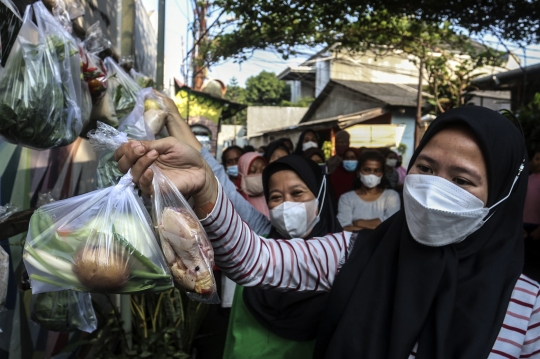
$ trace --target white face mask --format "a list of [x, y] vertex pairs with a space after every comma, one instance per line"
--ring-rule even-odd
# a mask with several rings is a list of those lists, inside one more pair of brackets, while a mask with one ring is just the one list
[[440, 177], [432, 175], [410, 174], [405, 177], [404, 188], [404, 206], [407, 224], [413, 238], [418, 242], [425, 245], [437, 247], [460, 242], [480, 228], [490, 217], [486, 218], [490, 211], [499, 204], [508, 198], [524, 166], [522, 164], [507, 196], [489, 208], [484, 207], [484, 203], [480, 199], [458, 186]]
[[314, 148], [318, 147], [317, 143], [312, 141], [310, 141], [302, 144], [302, 148], [304, 152], [305, 151], [310, 148]]
[[[288, 201], [284, 202], [270, 210], [270, 216], [271, 222], [278, 232], [288, 239], [293, 238], [303, 238], [310, 233], [319, 220], [320, 211], [318, 212], [319, 197], [324, 187], [324, 192], [322, 202], [323, 204], [326, 193], [326, 176], [324, 178], [317, 198], [306, 202], [292, 202]], [[320, 210], [322, 211], [322, 206]]]
[[361, 174], [360, 175], [360, 179], [361, 181], [366, 187], [371, 188], [372, 188], [380, 184], [382, 177], [383, 176], [380, 177], [374, 174], [367, 175]]
[[390, 167], [395, 167], [397, 164], [397, 159], [386, 159], [386, 165]]
[[245, 176], [243, 179], [243, 186], [242, 190], [246, 193], [251, 196], [258, 196], [262, 194], [263, 192], [262, 174], [253, 174], [251, 175]]

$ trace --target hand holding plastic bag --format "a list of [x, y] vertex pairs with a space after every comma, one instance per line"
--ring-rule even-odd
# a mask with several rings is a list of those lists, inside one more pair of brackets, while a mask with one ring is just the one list
[[52, 292], [36, 294], [32, 296], [31, 305], [31, 318], [33, 321], [46, 329], [57, 332], [71, 332], [78, 330], [90, 333], [96, 330], [97, 326], [97, 320], [89, 293], [82, 293], [69, 290]]
[[[155, 140], [154, 134], [148, 125], [145, 121], [146, 117], [145, 107], [147, 102], [152, 101], [153, 106], [158, 109], [163, 107], [161, 100], [153, 93], [152, 89], [143, 89], [138, 92], [134, 109], [128, 116], [123, 119], [119, 126], [119, 130], [126, 134], [129, 138], [139, 140]], [[123, 175], [117, 168], [117, 163], [113, 160], [114, 149], [110, 148], [101, 148], [100, 157], [98, 163], [96, 179], [96, 184], [97, 188], [104, 188], [110, 186], [115, 185]], [[167, 115], [163, 110], [152, 110], [151, 115], [159, 115], [163, 113], [163, 122], [160, 129], [163, 127], [165, 119]], [[155, 127], [155, 120], [153, 124]]]
[[[144, 291], [163, 291], [172, 287], [172, 280], [164, 258], [156, 239], [149, 216], [140, 198], [135, 193], [131, 175], [127, 173], [120, 181], [118, 185], [45, 205], [36, 210], [32, 216], [24, 250], [23, 259], [30, 278], [33, 294], [68, 289], [82, 291], [113, 293], [134, 293]], [[101, 142], [116, 141], [120, 144], [127, 141], [125, 134], [119, 138], [109, 138]], [[99, 134], [92, 139], [99, 141]]]

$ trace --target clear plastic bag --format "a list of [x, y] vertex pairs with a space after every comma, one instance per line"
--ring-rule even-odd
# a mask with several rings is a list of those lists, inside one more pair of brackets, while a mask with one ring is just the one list
[[130, 173], [122, 177], [118, 185], [44, 205], [35, 211], [31, 219], [24, 249], [23, 260], [29, 275], [33, 294], [69, 289], [88, 292], [121, 293], [125, 294], [146, 291], [163, 291], [172, 287], [172, 279], [154, 233], [149, 215], [140, 198], [136, 194]]
[[6, 301], [8, 287], [9, 273], [9, 254], [0, 246], [0, 307], [2, 312], [5, 308], [4, 306]]
[[[162, 101], [153, 93], [152, 89], [144, 89], [139, 91], [133, 111], [126, 117], [122, 121], [118, 127], [120, 131], [127, 134], [128, 138], [140, 140], [155, 140], [154, 134], [145, 121], [146, 116], [145, 105], [148, 101], [153, 101], [152, 106], [155, 108], [164, 108]], [[100, 152], [96, 177], [96, 184], [97, 188], [104, 188], [116, 184], [123, 174], [117, 168], [117, 164], [113, 158], [113, 149], [107, 149]], [[159, 117], [159, 113], [163, 113], [163, 122], [161, 125], [163, 128], [165, 119], [167, 115], [164, 111], [152, 109], [151, 113]], [[156, 120], [154, 120], [153, 125], [156, 126]]]
[[143, 88], [153, 87], [154, 85], [154, 80], [151, 78], [140, 73], [133, 69], [131, 69], [130, 72], [131, 77], [135, 80], [140, 87]]
[[120, 123], [125, 116], [126, 116], [132, 111], [136, 103], [137, 95], [141, 88], [112, 58], [108, 57], [104, 60], [104, 65], [106, 69], [108, 77], [108, 92], [112, 96], [115, 111]]
[[8, 203], [3, 206], [0, 206], [0, 223], [2, 223], [3, 222], [13, 214], [18, 211], [19, 211], [18, 207], [10, 203]]
[[86, 34], [86, 39], [80, 44], [81, 52], [81, 66], [84, 80], [88, 83], [89, 89], [92, 96], [93, 104], [96, 104], [104, 95], [107, 89], [107, 74], [102, 60], [98, 57], [98, 53], [104, 50], [105, 46], [107, 46], [100, 25], [99, 21], [88, 27]]
[[91, 333], [97, 329], [97, 320], [92, 303], [90, 294], [77, 292], [70, 290], [42, 293], [32, 295], [31, 304], [31, 320], [46, 329], [57, 332], [72, 332], [78, 330]]
[[204, 230], [197, 217], [181, 193], [157, 166], [151, 166], [154, 173], [153, 186], [154, 191], [153, 200], [153, 215], [155, 225], [158, 229], [161, 247], [174, 280], [176, 284], [187, 292], [188, 298], [210, 304], [216, 304], [220, 303], [213, 271], [214, 263], [214, 252]]
[[[36, 149], [47, 149], [66, 145], [75, 141], [82, 129], [80, 102], [80, 67], [77, 47], [73, 39], [52, 16], [40, 1], [32, 6], [28, 6], [17, 38], [0, 79], [0, 133], [7, 141]], [[36, 15], [37, 27], [32, 21], [32, 15]]]

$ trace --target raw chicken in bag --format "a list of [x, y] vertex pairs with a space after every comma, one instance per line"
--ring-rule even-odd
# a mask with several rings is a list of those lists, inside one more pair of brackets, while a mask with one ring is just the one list
[[154, 193], [153, 198], [153, 210], [154, 222], [158, 230], [162, 249], [174, 280], [178, 286], [187, 291], [187, 295], [192, 299], [209, 304], [219, 304], [220, 302], [213, 273], [214, 261], [214, 252], [205, 232], [196, 215], [181, 193], [156, 165], [150, 166], [154, 173], [153, 184]]

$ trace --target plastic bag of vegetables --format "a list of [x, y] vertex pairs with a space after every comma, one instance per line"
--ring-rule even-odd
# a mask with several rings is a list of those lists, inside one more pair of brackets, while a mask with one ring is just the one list
[[[78, 60], [78, 51], [73, 39], [56, 21], [40, 1], [32, 6], [28, 6], [17, 38], [0, 79], [0, 133], [7, 141], [37, 149], [44, 149], [62, 146], [72, 143], [82, 131], [80, 103], [80, 72]], [[32, 15], [36, 17], [37, 25], [32, 22]], [[77, 83], [79, 92], [74, 88]]]
[[63, 290], [61, 291], [42, 293], [32, 295], [31, 304], [31, 320], [46, 329], [57, 332], [72, 332], [78, 330], [90, 333], [96, 330], [97, 326], [97, 320], [92, 303], [90, 294], [77, 292], [70, 290]]
[[23, 260], [29, 275], [33, 294], [68, 289], [81, 291], [111, 293], [135, 293], [145, 291], [163, 291], [172, 287], [172, 280], [168, 268], [153, 231], [149, 215], [140, 198], [136, 194], [130, 173], [122, 177], [118, 185], [44, 205], [35, 211], [31, 219], [24, 249]]
[[107, 57], [104, 61], [104, 65], [106, 69], [108, 78], [108, 92], [111, 96], [113, 101], [116, 114], [120, 122], [126, 116], [132, 111], [136, 103], [137, 95], [141, 88], [111, 57]]
[[107, 74], [102, 60], [98, 57], [98, 53], [104, 50], [106, 45], [99, 21], [91, 25], [87, 30], [85, 40], [80, 44], [82, 49], [81, 54], [81, 67], [84, 80], [88, 83], [93, 103], [96, 104], [105, 94], [107, 87]]
[[[160, 132], [164, 126], [167, 115], [165, 108], [161, 100], [156, 96], [151, 88], [139, 90], [136, 100], [134, 109], [128, 116], [123, 119], [118, 127], [119, 131], [126, 133], [129, 138], [140, 140], [151, 140], [155, 139], [155, 134]], [[113, 150], [109, 149], [101, 153], [99, 158], [96, 179], [96, 184], [98, 188], [104, 188], [116, 184], [123, 174], [117, 170], [117, 164], [113, 158]]]
[[158, 230], [162, 249], [174, 280], [179, 288], [185, 290], [191, 299], [210, 304], [216, 304], [220, 303], [213, 271], [214, 263], [214, 252], [204, 230], [197, 217], [183, 196], [174, 185], [157, 166], [151, 166], [154, 173], [153, 186], [154, 191], [153, 200], [153, 217], [155, 226]]
[[[154, 181], [153, 211], [154, 223], [159, 233], [161, 246], [174, 280], [178, 287], [185, 290], [192, 299], [207, 303], [220, 303], [212, 270], [214, 265], [214, 255], [212, 247], [206, 236], [205, 232], [193, 211], [183, 196], [157, 166], [150, 166], [154, 172]], [[127, 141], [127, 135], [105, 124], [98, 123], [98, 127], [94, 133], [89, 134], [90, 141], [95, 147], [114, 150]]]

